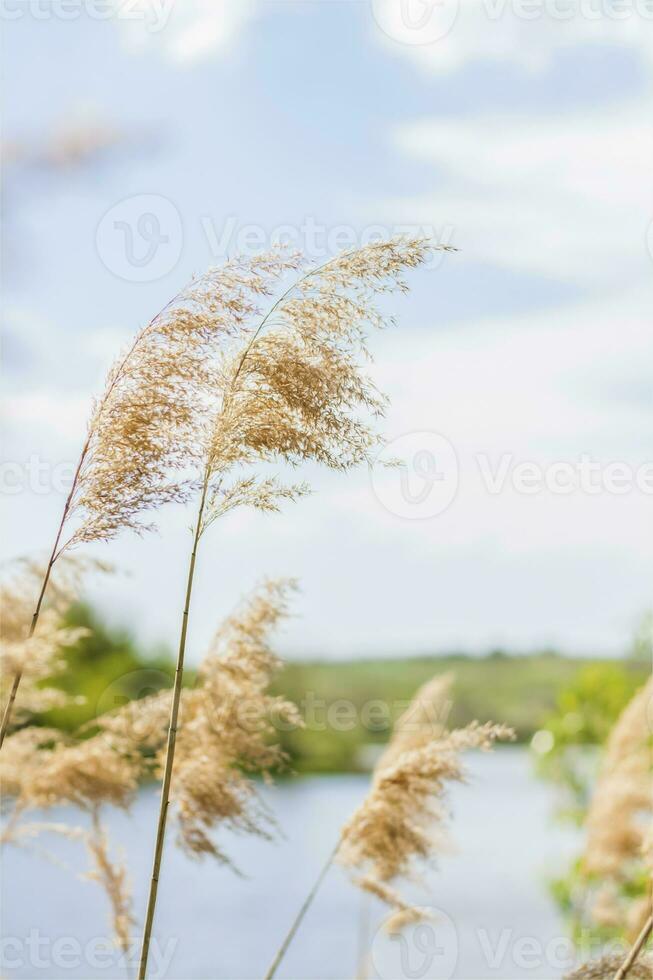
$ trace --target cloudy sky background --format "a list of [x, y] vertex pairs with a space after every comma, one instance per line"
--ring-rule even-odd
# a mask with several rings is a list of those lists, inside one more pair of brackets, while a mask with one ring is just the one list
[[[461, 250], [413, 277], [414, 292], [393, 304], [401, 327], [377, 339], [375, 377], [393, 396], [386, 431], [408, 455], [411, 494], [424, 486], [412, 451], [439, 439], [431, 509], [417, 519], [397, 513], [398, 476], [310, 474], [316, 494], [275, 519], [239, 512], [215, 527], [203, 548], [194, 603], [191, 658], [199, 657], [217, 621], [264, 575], [298, 575], [303, 591], [281, 645], [287, 652], [333, 655], [456, 650], [480, 652], [499, 645], [524, 652], [548, 645], [583, 654], [623, 652], [651, 598], [651, 470], [647, 489], [522, 493], [510, 476], [520, 464], [576, 464], [582, 456], [602, 468], [618, 461], [633, 473], [651, 461], [653, 135], [650, 125], [653, 58], [653, 10], [634, 2], [619, 19], [606, 1], [547, 2], [528, 20], [508, 0], [445, 0], [431, 7], [419, 1], [201, 0], [116, 4], [112, 18], [100, 21], [90, 0], [85, 10], [62, 20], [53, 6], [10, 5], [5, 17], [4, 335], [5, 339], [4, 556], [43, 551], [50, 540], [64, 496], [17, 476], [33, 457], [55, 464], [77, 457], [90, 401], [117, 349], [196, 272], [251, 243], [247, 229], [268, 242], [283, 225], [320, 260], [329, 246], [381, 229], [424, 228]], [[172, 508], [161, 515], [161, 534], [96, 550], [122, 570], [92, 593], [112, 621], [129, 624], [146, 643], [175, 642], [193, 514]], [[148, 252], [136, 222], [143, 210], [155, 213], [166, 242], [149, 264], [130, 266], [116, 219], [132, 225], [136, 259]], [[500, 492], [489, 492], [483, 473], [508, 473]]]

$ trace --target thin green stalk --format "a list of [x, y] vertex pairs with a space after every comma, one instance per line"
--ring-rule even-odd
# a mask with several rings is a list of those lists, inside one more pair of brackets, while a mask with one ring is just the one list
[[320, 872], [311, 890], [302, 904], [272, 963], [265, 976], [265, 980], [272, 980], [301, 924], [333, 862], [340, 847], [341, 839], [339, 839]]
[[624, 980], [637, 959], [653, 930], [653, 915], [650, 915], [629, 953], [615, 975], [614, 980]]
[[[72, 485], [64, 506], [62, 515], [52, 550], [46, 569], [37, 601], [31, 621], [27, 639], [31, 639], [34, 634], [39, 618], [42, 605], [53, 567], [60, 553], [59, 546], [64, 527], [77, 486], [82, 466], [88, 451], [90, 443], [90, 435], [86, 441], [82, 450], [74, 476]], [[15, 674], [7, 703], [4, 710], [0, 730], [0, 749], [2, 746], [8, 729], [15, 700], [22, 677], [23, 670], [19, 669]]]
[[142, 943], [138, 980], [143, 980], [146, 976], [148, 957], [155, 911], [170, 797], [170, 790], [175, 751], [178, 720], [182, 689], [185, 652], [190, 606], [198, 545], [202, 530], [203, 515], [208, 491], [208, 471], [204, 481], [189, 564], [185, 602], [183, 613], [168, 732], [166, 753], [152, 871]]

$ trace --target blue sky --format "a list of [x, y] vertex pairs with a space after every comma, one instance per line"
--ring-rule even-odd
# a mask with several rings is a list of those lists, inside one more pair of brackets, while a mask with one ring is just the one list
[[[36, 492], [28, 478], [13, 490], [14, 475], [33, 457], [56, 464], [76, 457], [90, 403], [116, 350], [193, 275], [244, 244], [247, 228], [267, 244], [282, 225], [318, 259], [343, 234], [359, 241], [380, 226], [386, 233], [423, 228], [461, 250], [413, 277], [413, 293], [394, 304], [401, 326], [376, 340], [376, 377], [393, 398], [385, 429], [401, 451], [411, 433], [436, 433], [445, 443], [441, 465], [455, 467], [456, 493], [444, 510], [407, 516], [395, 507], [397, 488], [362, 471], [347, 477], [311, 472], [315, 496], [274, 519], [237, 513], [215, 529], [204, 548], [194, 610], [192, 657], [199, 657], [217, 620], [263, 575], [296, 574], [304, 589], [281, 645], [292, 652], [330, 655], [458, 649], [480, 651], [499, 644], [521, 651], [547, 644], [584, 654], [623, 651], [650, 599], [651, 435], [653, 216], [651, 106], [653, 10], [634, 0], [620, 20], [607, 3], [567, 0], [568, 18], [549, 0], [528, 20], [516, 0], [447, 0], [424, 8], [422, 0], [339, 2], [199, 0], [115, 2], [111, 19], [100, 21], [90, 0], [64, 21], [54, 5], [23, 4], [4, 27], [5, 238], [5, 557], [45, 549], [62, 503], [61, 491]], [[172, 642], [176, 636], [191, 513], [171, 509], [161, 514], [161, 534], [97, 550], [123, 570], [94, 590], [108, 617], [130, 624], [148, 642]], [[169, 242], [136, 282], [112, 220], [136, 221], [145, 196]], [[552, 466], [575, 470], [581, 457], [598, 467], [599, 491], [554, 492], [545, 483]], [[525, 492], [518, 466], [531, 464], [544, 483]], [[605, 469], [618, 464], [632, 482], [616, 493]], [[451, 471], [435, 494], [453, 486]]]

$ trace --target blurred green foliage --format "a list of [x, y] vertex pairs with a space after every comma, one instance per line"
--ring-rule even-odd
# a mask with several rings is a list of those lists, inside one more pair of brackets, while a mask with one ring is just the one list
[[78, 604], [71, 607], [65, 619], [66, 625], [86, 627], [90, 632], [74, 645], [62, 651], [67, 668], [47, 683], [63, 690], [74, 699], [71, 704], [45, 712], [36, 719], [38, 723], [72, 732], [101, 713], [117, 707], [129, 700], [139, 698], [171, 685], [174, 672], [174, 665], [169, 654], [162, 650], [144, 653], [136, 645], [128, 630], [108, 627], [88, 604]]
[[619, 715], [646, 678], [648, 672], [645, 662], [632, 657], [618, 663], [610, 662], [593, 663], [580, 668], [570, 682], [561, 689], [556, 698], [555, 709], [544, 722], [543, 729], [551, 733], [550, 748], [540, 756], [538, 765], [541, 774], [557, 783], [561, 798], [560, 815], [580, 823], [584, 818], [596, 772], [597, 755], [583, 751], [583, 747], [603, 745]]
[[[601, 761], [602, 749], [612, 729], [625, 707], [650, 674], [651, 656], [650, 621], [646, 618], [630, 652], [622, 661], [593, 663], [582, 666], [557, 695], [555, 707], [535, 741], [542, 746], [537, 763], [540, 774], [556, 784], [560, 799], [558, 816], [581, 826], [585, 819]], [[592, 915], [593, 897], [604, 883], [587, 873], [581, 855], [572, 861], [565, 875], [550, 881], [551, 892], [568, 923], [571, 934], [576, 941], [624, 939], [622, 924], [599, 924]], [[630, 867], [618, 884], [620, 899], [624, 904], [644, 898], [650, 887], [648, 872], [643, 861]]]
[[[450, 725], [464, 725], [472, 719], [502, 721], [515, 727], [519, 741], [528, 742], [536, 731], [547, 726], [553, 734], [556, 748], [548, 760], [553, 763], [562, 758], [561, 748], [570, 743], [601, 743], [617, 713], [646, 673], [645, 665], [635, 658], [627, 663], [568, 658], [549, 651], [523, 657], [496, 651], [484, 657], [453, 655], [337, 661], [289, 662], [275, 680], [274, 693], [282, 693], [298, 704], [306, 720], [306, 729], [278, 733], [296, 771], [308, 772], [341, 772], [368, 769], [376, 751], [386, 741], [391, 728], [419, 686], [436, 674], [451, 671], [455, 678]], [[54, 683], [83, 702], [50, 711], [34, 720], [72, 732], [101, 713], [172, 684], [174, 663], [166, 650], [141, 651], [127, 630], [110, 627], [86, 604], [72, 607], [67, 622], [89, 628], [91, 634], [63, 652], [68, 666]], [[186, 671], [186, 684], [194, 684], [193, 670]]]
[[[602, 742], [614, 717], [646, 675], [645, 664], [568, 658], [549, 651], [528, 656], [510, 655], [498, 651], [483, 657], [457, 655], [347, 661], [288, 663], [276, 682], [276, 690], [298, 703], [307, 721], [307, 729], [285, 734], [282, 739], [293, 760], [294, 767], [301, 771], [348, 771], [366, 768], [370, 757], [365, 747], [385, 743], [393, 723], [419, 687], [436, 673], [453, 672], [455, 679], [449, 725], [460, 726], [472, 720], [505, 722], [515, 728], [519, 742], [528, 742], [537, 731], [550, 726], [556, 738], [560, 727], [561, 740], [573, 741], [573, 733], [564, 727], [575, 712], [582, 714], [587, 703], [591, 720], [577, 728], [583, 743]], [[602, 702], [604, 684], [610, 689]]]

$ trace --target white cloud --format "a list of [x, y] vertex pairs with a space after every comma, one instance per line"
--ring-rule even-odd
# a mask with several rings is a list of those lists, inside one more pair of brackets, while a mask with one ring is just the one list
[[115, 0], [117, 21], [122, 30], [127, 47], [133, 51], [154, 51], [180, 65], [198, 62], [218, 52], [223, 52], [233, 45], [240, 33], [256, 13], [256, 6], [253, 0], [137, 0], [126, 5], [124, 0]]
[[455, 242], [468, 257], [492, 262], [511, 269], [544, 275], [583, 285], [618, 285], [651, 279], [653, 256], [647, 244], [647, 231], [653, 215], [650, 175], [653, 165], [653, 134], [648, 126], [649, 108], [640, 103], [601, 112], [532, 117], [490, 116], [450, 119], [424, 119], [405, 124], [394, 133], [397, 146], [408, 156], [433, 163], [436, 190], [386, 204], [392, 219], [452, 224]]
[[502, 66], [513, 65], [530, 73], [541, 72], [551, 67], [557, 57], [573, 46], [584, 45], [611, 46], [632, 53], [644, 63], [653, 63], [653, 8], [648, 0], [627, 0], [619, 4], [604, 0], [438, 0], [372, 0], [375, 17], [387, 46], [396, 54], [410, 58], [422, 69], [431, 73], [450, 73], [476, 63], [499, 62]]

